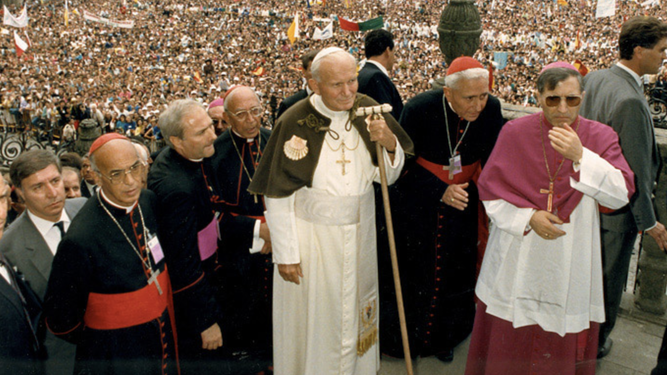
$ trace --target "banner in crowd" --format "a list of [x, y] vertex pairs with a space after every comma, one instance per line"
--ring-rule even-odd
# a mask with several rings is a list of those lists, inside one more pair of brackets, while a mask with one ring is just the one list
[[381, 16], [362, 22], [358, 23], [346, 20], [341, 17], [338, 17], [339, 22], [341, 30], [354, 31], [365, 31], [383, 28], [384, 24], [382, 16]]
[[333, 22], [329, 23], [323, 30], [318, 27], [317, 26], [313, 34], [312, 39], [317, 40], [323, 40], [328, 39], [333, 37]]
[[21, 13], [18, 17], [14, 17], [9, 11], [7, 7], [3, 5], [3, 13], [4, 11], [3, 20], [3, 24], [6, 25], [21, 28], [28, 26], [28, 22], [27, 9], [25, 4]]
[[110, 19], [99, 16], [84, 9], [83, 12], [83, 17], [84, 19], [92, 22], [96, 22], [108, 25], [114, 27], [125, 28], [129, 29], [134, 27], [134, 21], [129, 20], [122, 21]]
[[499, 70], [500, 70], [504, 69], [507, 65], [508, 59], [508, 53], [506, 52], [494, 52], [494, 62], [498, 65], [495, 67]]
[[615, 15], [616, 8], [616, 4], [615, 0], [598, 0], [596, 12], [596, 18], [600, 18], [607, 17]]

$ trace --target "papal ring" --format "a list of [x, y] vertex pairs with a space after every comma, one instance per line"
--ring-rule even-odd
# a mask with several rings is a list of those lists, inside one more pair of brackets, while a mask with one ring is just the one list
[[548, 238], [551, 236], [549, 234], [545, 234], [545, 237]]
[[454, 202], [454, 198], [451, 198], [451, 202]]

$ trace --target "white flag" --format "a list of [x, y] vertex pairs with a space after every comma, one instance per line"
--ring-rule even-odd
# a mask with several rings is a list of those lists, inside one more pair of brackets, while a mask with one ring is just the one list
[[616, 8], [616, 4], [615, 0], [598, 0], [596, 12], [596, 18], [600, 18], [607, 17], [615, 15]]
[[332, 22], [327, 26], [323, 29], [323, 30], [318, 27], [317, 26], [315, 30], [312, 37], [315, 40], [323, 40], [328, 39], [333, 37], [333, 22]]
[[26, 27], [28, 24], [27, 9], [25, 5], [21, 13], [18, 17], [14, 17], [9, 11], [6, 6], [3, 6], [4, 9], [3, 24], [15, 27], [20, 28]]

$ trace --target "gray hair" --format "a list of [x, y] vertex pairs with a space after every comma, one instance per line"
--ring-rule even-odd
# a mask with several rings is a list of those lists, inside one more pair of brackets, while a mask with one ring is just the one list
[[320, 69], [321, 63], [326, 59], [333, 55], [343, 55], [348, 57], [352, 63], [356, 65], [356, 60], [353, 55], [342, 49], [337, 47], [330, 47], [324, 49], [317, 54], [311, 65], [311, 73], [313, 77], [316, 81], [321, 82]]
[[196, 107], [203, 109], [205, 108], [198, 102], [192, 99], [179, 99], [181, 100], [176, 100], [169, 104], [168, 108], [159, 116], [158, 126], [161, 131], [164, 140], [168, 146], [173, 147], [170, 137], [182, 138], [184, 132], [183, 119], [191, 113], [192, 109]]
[[55, 165], [61, 174], [62, 170], [59, 158], [52, 151], [44, 150], [31, 150], [20, 154], [11, 165], [9, 171], [11, 180], [14, 186], [21, 189], [21, 184], [23, 180], [31, 175], [44, 169], [51, 165]]
[[445, 86], [451, 88], [458, 88], [459, 81], [463, 79], [468, 80], [484, 79], [489, 80], [489, 71], [485, 69], [481, 68], [473, 68], [465, 70], [446, 76], [445, 79]]

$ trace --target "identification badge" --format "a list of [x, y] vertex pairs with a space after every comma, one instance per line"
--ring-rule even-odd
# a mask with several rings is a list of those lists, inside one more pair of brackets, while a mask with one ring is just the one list
[[154, 262], [156, 265], [164, 258], [164, 254], [160, 244], [157, 236], [152, 236], [149, 241], [148, 243], [148, 247], [153, 258]]
[[456, 154], [456, 155], [450, 158], [449, 159], [449, 179], [453, 179], [454, 175], [455, 175], [462, 172], [461, 156], [460, 154]]

